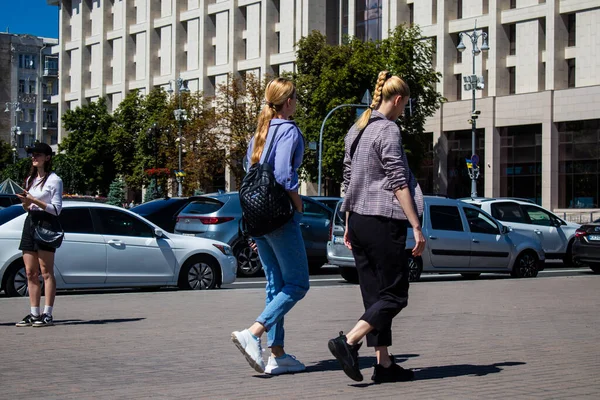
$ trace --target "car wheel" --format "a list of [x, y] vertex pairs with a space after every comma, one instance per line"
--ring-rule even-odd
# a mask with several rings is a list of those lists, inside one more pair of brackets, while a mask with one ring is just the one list
[[[27, 277], [25, 267], [23, 261], [21, 259], [10, 266], [5, 286], [5, 291], [8, 296], [15, 297], [27, 297], [29, 294]], [[40, 281], [41, 293], [44, 294], [44, 281], [40, 273]]]
[[482, 274], [480, 273], [461, 273], [461, 277], [462, 276], [466, 279], [471, 279], [469, 280], [476, 279]]
[[258, 253], [253, 250], [246, 244], [242, 243], [237, 246], [234, 254], [236, 258], [238, 266], [237, 272], [238, 276], [243, 277], [254, 277], [260, 275], [262, 270], [262, 266], [259, 258]]
[[533, 252], [529, 251], [525, 251], [518, 256], [514, 264], [511, 274], [512, 277], [519, 278], [536, 277], [538, 274], [538, 258]]
[[600, 273], [600, 263], [591, 264], [590, 262], [589, 267], [594, 273]]
[[343, 279], [350, 283], [357, 284], [359, 283], [358, 274], [356, 268], [350, 267], [340, 267], [339, 269], [341, 275]]
[[188, 260], [184, 265], [180, 274], [179, 285], [180, 289], [197, 290], [207, 290], [215, 288], [218, 284], [220, 271], [217, 261], [206, 256], [204, 257], [194, 257]]
[[409, 270], [409, 282], [414, 282], [419, 281], [421, 276], [422, 270], [422, 261], [421, 257], [414, 257], [410, 253], [407, 258]]

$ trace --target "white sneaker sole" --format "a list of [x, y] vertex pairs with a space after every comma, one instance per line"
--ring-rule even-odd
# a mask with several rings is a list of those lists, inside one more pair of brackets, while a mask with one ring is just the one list
[[265, 369], [265, 373], [271, 375], [278, 375], [290, 373], [295, 373], [304, 371], [306, 368], [305, 366], [299, 367], [279, 367], [269, 368], [269, 366], [268, 365]]
[[231, 336], [233, 342], [236, 346], [242, 353], [243, 354], [250, 365], [254, 370], [260, 373], [265, 373], [265, 369], [258, 363], [254, 359], [249, 353], [247, 353], [245, 349], [238, 339], [234, 332]]

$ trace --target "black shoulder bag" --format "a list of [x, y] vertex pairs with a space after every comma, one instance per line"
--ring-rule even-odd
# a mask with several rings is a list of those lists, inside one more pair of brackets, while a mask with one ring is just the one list
[[287, 223], [294, 216], [294, 208], [291, 200], [285, 188], [276, 181], [273, 170], [268, 161], [280, 124], [276, 127], [270, 144], [263, 162], [258, 162], [252, 165], [241, 183], [239, 194], [243, 218], [243, 227], [251, 236], [258, 237], [272, 232]]
[[[64, 231], [60, 222], [57, 214], [53, 220], [52, 229], [48, 229], [43, 227], [40, 223], [34, 226], [34, 239], [37, 243], [56, 249], [60, 247], [62, 243], [64, 236]], [[54, 207], [56, 214], [58, 213], [56, 206], [52, 205]]]
[[373, 117], [368, 121], [364, 128], [362, 128], [353, 142], [351, 146], [350, 153], [350, 159], [352, 160], [354, 154], [358, 146], [360, 140], [364, 132], [370, 123], [380, 120], [384, 119], [380, 117]]

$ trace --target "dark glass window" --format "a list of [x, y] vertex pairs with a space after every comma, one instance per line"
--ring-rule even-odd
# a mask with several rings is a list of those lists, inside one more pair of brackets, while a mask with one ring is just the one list
[[[455, 131], [445, 132], [448, 143], [447, 166], [447, 177], [448, 181], [447, 188], [447, 195], [454, 198], [470, 197], [471, 193], [471, 180], [469, 177], [466, 163], [466, 159], [470, 159], [473, 153], [471, 139], [472, 135], [471, 130]], [[476, 147], [475, 151], [482, 163], [485, 159], [485, 150], [484, 145], [485, 129], [477, 129], [476, 134]], [[477, 193], [483, 196], [485, 175], [482, 170], [477, 181]]]
[[500, 231], [496, 223], [486, 215], [482, 211], [470, 208], [463, 208], [469, 225], [470, 231], [473, 233], [491, 234], [496, 235], [500, 234]]
[[576, 86], [576, 80], [575, 82], [576, 74], [575, 63], [575, 59], [569, 59], [565, 61], [567, 61], [568, 73], [568, 88], [572, 88]]
[[508, 26], [509, 46], [509, 55], [515, 55], [516, 53], [516, 24], [512, 24]]
[[377, 41], [381, 40], [382, 30], [382, 0], [356, 0], [356, 37], [364, 41]]
[[461, 0], [457, 0], [457, 19], [462, 19], [463, 13], [463, 1]]
[[515, 94], [516, 92], [516, 74], [515, 67], [510, 67], [508, 68], [509, 80], [508, 78], [509, 84], [509, 94]]
[[432, 206], [430, 208], [430, 217], [432, 229], [436, 230], [455, 231], [463, 232], [464, 228], [461, 219], [458, 207], [454, 206]]
[[541, 124], [499, 128], [501, 145], [500, 150], [500, 196], [505, 197], [515, 197], [527, 199], [541, 205], [542, 163], [542, 155]]
[[316, 203], [303, 199], [304, 215], [308, 217], [319, 218], [330, 219], [331, 215], [330, 211]]
[[493, 217], [501, 221], [505, 222], [524, 223], [528, 223], [528, 222], [519, 204], [511, 202], [503, 202], [499, 203], [495, 203], [491, 205], [491, 212]]
[[516, 2], [517, 4], [517, 0], [510, 0], [509, 4], [509, 8], [511, 9], [515, 9], [517, 7]]
[[568, 46], [570, 47], [572, 46], [576, 46], [576, 14], [572, 13], [567, 15], [567, 20], [568, 42]]
[[204, 199], [196, 200], [188, 204], [181, 212], [183, 214], [209, 214], [218, 211], [223, 205], [223, 203], [217, 200], [209, 198]]
[[544, 210], [538, 207], [524, 205], [526, 206], [521, 206], [526, 213], [530, 221], [530, 224], [541, 226], [553, 226], [556, 218]]
[[456, 87], [456, 100], [462, 100], [462, 88], [463, 90], [462, 83], [462, 74], [457, 74], [455, 75]]
[[600, 119], [558, 123], [557, 128], [559, 135], [559, 208], [597, 208], [600, 204]]
[[413, 25], [414, 21], [414, 3], [410, 3], [412, 4], [408, 4], [409, 10], [409, 24], [412, 25]]
[[[422, 135], [424, 156], [420, 161], [419, 165], [415, 167], [411, 166], [411, 169], [414, 173], [423, 192], [429, 194], [434, 194], [433, 178], [434, 174], [434, 160], [433, 137], [433, 132], [424, 132]], [[416, 136], [415, 134], [410, 136]]]
[[72, 208], [66, 208], [61, 211], [59, 218], [64, 231], [67, 233], [73, 233], [92, 234], [96, 233], [94, 227], [89, 209], [81, 207], [76, 207]]
[[121, 211], [109, 209], [94, 209], [94, 211], [98, 216], [102, 224], [102, 234], [111, 235], [137, 237], [153, 237], [153, 231], [150, 226], [133, 216]]
[[0, 226], [25, 213], [25, 211], [21, 205], [11, 205], [7, 203], [6, 208], [0, 209]]

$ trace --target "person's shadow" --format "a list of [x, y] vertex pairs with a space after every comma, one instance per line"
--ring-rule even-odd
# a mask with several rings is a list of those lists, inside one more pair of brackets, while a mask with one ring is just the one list
[[[417, 368], [413, 368], [415, 375], [415, 380], [443, 379], [464, 376], [485, 376], [491, 374], [500, 372], [506, 367], [512, 366], [525, 365], [526, 362], [510, 361], [495, 363], [486, 365], [472, 364], [458, 364]], [[315, 364], [306, 367], [305, 373], [325, 371], [341, 371], [342, 369], [339, 363], [336, 359], [321, 360]], [[375, 356], [359, 357], [359, 365], [361, 369], [371, 369], [376, 362]], [[418, 357], [420, 354], [403, 354], [394, 356], [396, 363], [403, 363], [410, 358]], [[359, 383], [351, 385], [357, 387], [367, 387], [376, 383], [371, 382], [367, 383]], [[363, 373], [367, 372], [364, 378], [369, 380], [371, 371], [363, 371]]]
[[[87, 320], [74, 319], [62, 320], [55, 320], [53, 324], [57, 326], [64, 325], [100, 325], [116, 323], [136, 322], [144, 320], [146, 318], [122, 318], [118, 319], [109, 319]], [[16, 322], [9, 322], [7, 323], [0, 323], [0, 326], [14, 326]]]

